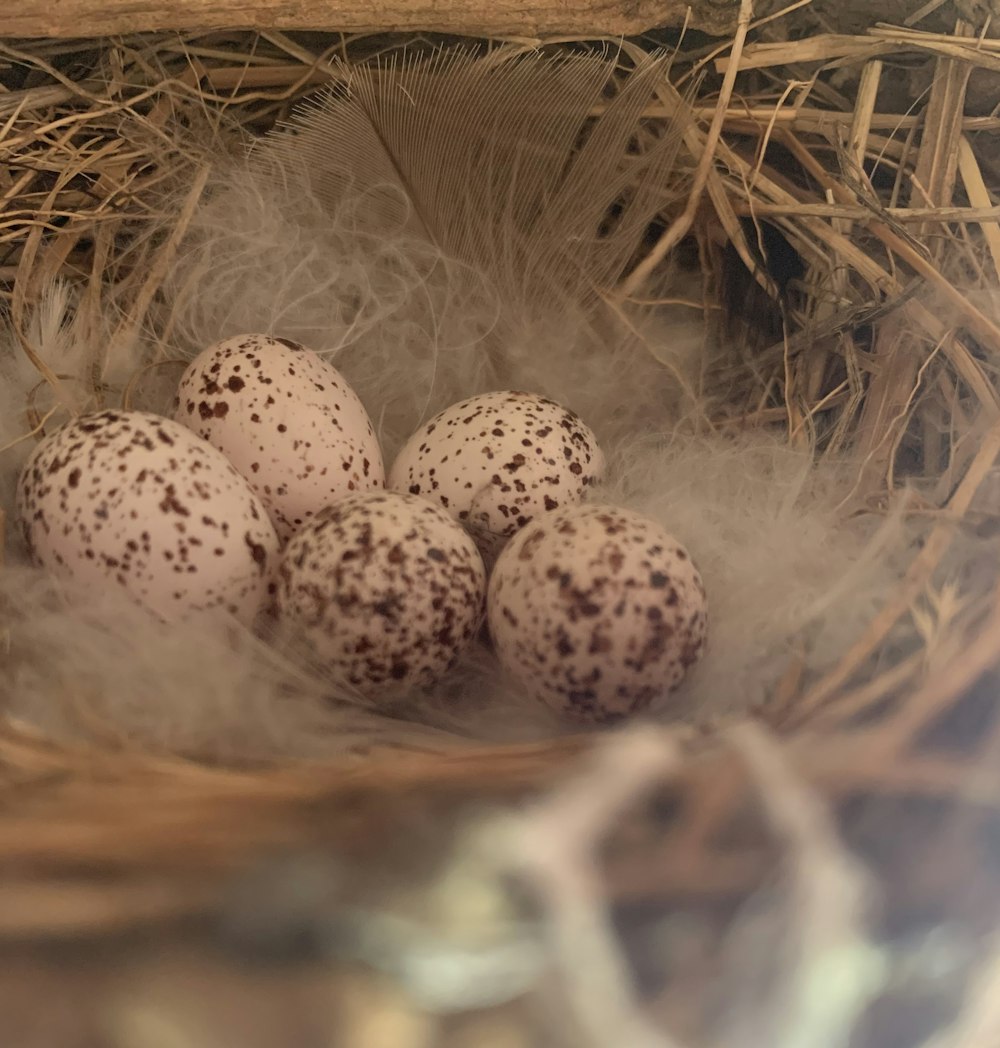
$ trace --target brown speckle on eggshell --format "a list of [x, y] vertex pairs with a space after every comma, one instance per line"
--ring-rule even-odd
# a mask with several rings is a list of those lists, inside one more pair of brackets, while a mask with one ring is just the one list
[[477, 632], [483, 620], [486, 583], [485, 569], [474, 542], [440, 507], [412, 495], [370, 492], [346, 498], [326, 509], [295, 535], [284, 552], [277, 590], [277, 608], [284, 627], [299, 637], [329, 672], [367, 697], [381, 699], [431, 684], [444, 675]]
[[599, 479], [604, 469], [604, 457], [591, 430], [576, 415], [552, 401], [529, 392], [501, 391], [481, 394], [447, 408], [419, 429], [404, 446], [390, 470], [388, 485], [392, 490], [419, 495], [440, 504], [473, 535], [485, 556], [495, 556], [510, 537], [536, 517], [579, 502], [589, 486]]
[[207, 348], [189, 365], [181, 379], [175, 406], [175, 418], [222, 451], [243, 475], [264, 503], [283, 542], [328, 504], [353, 493], [384, 487], [384, 464], [374, 429], [364, 406], [340, 373], [320, 356], [291, 340], [256, 334], [231, 337]]
[[262, 505], [241, 476], [219, 451], [174, 421], [144, 412], [110, 410], [81, 416], [41, 442], [29, 457], [18, 483], [17, 504], [22, 531], [34, 559], [50, 571], [84, 585], [118, 585], [160, 617], [171, 622], [196, 612], [226, 610], [249, 625], [266, 595], [278, 557], [278, 539]]
[[675, 689], [704, 652], [707, 630], [707, 604], [703, 582], [687, 551], [656, 522], [630, 510], [595, 504], [570, 507], [532, 523], [511, 540], [496, 563], [488, 589], [488, 623], [500, 662], [534, 697], [573, 719], [605, 724], [636, 712]]

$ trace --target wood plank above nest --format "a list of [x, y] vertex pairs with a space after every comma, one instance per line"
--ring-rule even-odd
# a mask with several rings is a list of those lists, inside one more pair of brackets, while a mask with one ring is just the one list
[[232, 27], [317, 29], [330, 26], [346, 32], [385, 31], [429, 31], [482, 36], [513, 35], [524, 37], [562, 33], [635, 35], [655, 27], [684, 25], [708, 32], [727, 33], [735, 26], [739, 0], [547, 0], [543, 3], [524, 0], [473, 0], [469, 2], [422, 0], [303, 0], [147, 0], [64, 0], [56, 6], [46, 0], [22, 0], [0, 16], [0, 35], [8, 37], [45, 37], [56, 38], [123, 34], [152, 30], [184, 30]]

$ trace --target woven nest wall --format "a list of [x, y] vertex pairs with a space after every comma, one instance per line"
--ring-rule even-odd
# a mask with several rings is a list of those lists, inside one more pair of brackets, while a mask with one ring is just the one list
[[[697, 275], [705, 321], [731, 352], [715, 376], [714, 429], [769, 432], [791, 447], [850, 458], [855, 512], [904, 518], [916, 536], [897, 582], [833, 665], [814, 673], [805, 649], [752, 711], [503, 745], [367, 720], [335, 758], [229, 762], [152, 749], [102, 723], [72, 739], [52, 737], [17, 714], [18, 599], [6, 592], [0, 636], [5, 713], [0, 733], [0, 994], [9, 1044], [75, 1046], [478, 1045], [982, 1046], [1000, 1039], [1000, 819], [1000, 629], [997, 453], [1000, 447], [1000, 47], [993, 27], [964, 21], [945, 3], [901, 12], [898, 24], [832, 26], [820, 9], [748, 17], [726, 38], [671, 30], [610, 44], [624, 70], [656, 46], [678, 49], [644, 122], [677, 121], [684, 192], [663, 209], [618, 291], [626, 297], [682, 257]], [[0, 42], [0, 291], [10, 351], [25, 354], [38, 372], [37, 388], [19, 408], [19, 449], [62, 422], [45, 391], [68, 378], [38, 354], [38, 307], [57, 280], [76, 294], [78, 324], [114, 315], [120, 332], [151, 329], [163, 352], [148, 370], [113, 385], [97, 369], [81, 386], [103, 404], [126, 403], [149, 373], [173, 365], [163, 290], [208, 183], [207, 148], [236, 155], [353, 62], [453, 43], [440, 37], [226, 30], [80, 40]], [[477, 41], [481, 53], [533, 49], [538, 41]], [[607, 40], [547, 43], [546, 48], [608, 49]], [[67, 695], [85, 720], [91, 698]]]

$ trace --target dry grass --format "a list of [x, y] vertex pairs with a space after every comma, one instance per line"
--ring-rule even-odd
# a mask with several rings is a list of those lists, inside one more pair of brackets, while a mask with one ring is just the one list
[[[698, 175], [689, 203], [616, 295], [641, 297], [644, 280], [682, 236], [693, 234], [709, 268], [728, 244], [764, 290], [774, 292], [774, 277], [756, 263], [762, 222], [773, 223], [796, 249], [805, 268], [785, 306], [783, 339], [751, 347], [725, 376], [735, 391], [713, 425], [783, 427], [790, 441], [859, 453], [858, 502], [888, 512], [902, 502], [929, 521], [929, 533], [906, 578], [840, 665], [819, 681], [790, 664], [785, 685], [759, 717], [784, 740], [751, 734], [670, 741], [670, 775], [684, 804], [655, 827], [622, 825], [601, 865], [602, 900], [571, 861], [538, 872], [558, 942], [572, 944], [573, 913], [601, 917], [590, 931], [606, 935], [601, 906], [631, 900], [730, 899], [767, 885], [777, 854], [791, 854], [789, 899], [800, 952], [776, 998], [805, 1038], [817, 1028], [808, 986], [793, 984], [836, 951], [870, 949], [860, 873], [840, 848], [831, 815], [853, 796], [925, 798], [962, 809], [938, 846], [960, 855], [1000, 805], [1000, 728], [985, 729], [959, 750], [925, 746], [952, 710], [1000, 663], [1000, 598], [989, 573], [973, 570], [952, 590], [938, 572], [960, 530], [990, 523], [982, 498], [1000, 450], [1000, 327], [979, 293], [997, 288], [1000, 273], [999, 116], [965, 116], [965, 91], [972, 69], [1000, 70], [1000, 44], [960, 24], [952, 35], [880, 26], [861, 36], [816, 36], [792, 42], [754, 37], [683, 59], [681, 77], [705, 74], [684, 141]], [[205, 158], [172, 133], [180, 124], [199, 127], [202, 140], [231, 143], [266, 130], [306, 93], [338, 74], [332, 58], [364, 59], [399, 44], [391, 38], [274, 32], [145, 36], [112, 41], [0, 43], [0, 300], [43, 382], [59, 383], [30, 344], [26, 317], [41, 288], [57, 273], [86, 289], [85, 308], [103, 310], [113, 285], [122, 330], [143, 325], [205, 184]], [[363, 853], [375, 827], [397, 828], [414, 796], [450, 811], [472, 796], [490, 805], [542, 791], [593, 747], [589, 740], [503, 750], [375, 755], [352, 766], [231, 770], [122, 752], [66, 751], [7, 723], [0, 734], [0, 854], [7, 874], [0, 914], [0, 937], [48, 938], [132, 927], [211, 911], [223, 880], [264, 848], [311, 847], [334, 840], [345, 855]], [[950, 890], [982, 898], [988, 876], [970, 855], [959, 859], [964, 887], [952, 889], [939, 852], [900, 894], [961, 911], [965, 900], [940, 900]], [[886, 64], [915, 57], [936, 63], [934, 84], [926, 103], [901, 112], [880, 109]], [[996, 1037], [995, 958], [972, 988], [972, 1009], [941, 1044], [985, 1044]], [[717, 837], [754, 785], [760, 790], [759, 815], [775, 832], [722, 854]], [[882, 983], [853, 982], [838, 1011], [821, 1013], [830, 1045], [837, 1044]], [[185, 187], [169, 236], [151, 246], [143, 238], [167, 187]], [[585, 1014], [589, 988], [556, 947], [570, 999]], [[682, 102], [676, 87], [664, 82], [648, 121], [674, 116]], [[855, 95], [848, 101], [830, 81], [830, 70], [856, 71]], [[627, 1016], [635, 1003], [624, 989], [595, 1025]], [[616, 813], [574, 846], [601, 844]], [[603, 960], [618, 964], [602, 938]], [[898, 644], [900, 630], [921, 643]]]

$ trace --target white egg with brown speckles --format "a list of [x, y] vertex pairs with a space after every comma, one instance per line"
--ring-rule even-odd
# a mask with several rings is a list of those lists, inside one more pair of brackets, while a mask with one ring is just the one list
[[265, 510], [251, 488], [219, 451], [174, 421], [143, 412], [109, 410], [81, 416], [41, 442], [31, 454], [20, 477], [17, 494], [18, 515], [27, 544], [35, 561], [55, 574], [86, 586], [118, 585], [163, 620], [176, 621], [197, 612], [225, 611], [249, 625], [266, 597], [278, 558], [279, 542]]
[[704, 652], [707, 629], [706, 589], [688, 552], [656, 522], [627, 509], [591, 504], [558, 511], [526, 527], [507, 545], [497, 562], [490, 581], [488, 599], [489, 628], [502, 666], [534, 697], [572, 719], [604, 724], [637, 712], [676, 688]]
[[330, 503], [350, 494], [384, 487], [384, 465], [376, 434], [364, 406], [341, 374], [315, 353], [290, 340], [254, 334], [228, 338], [204, 350], [188, 367], [180, 380], [174, 417], [223, 452], [250, 484], [265, 505], [283, 542]]
[[432, 684], [445, 674], [476, 634], [484, 618], [486, 572], [473, 540], [442, 508], [415, 496], [388, 492], [355, 495], [330, 506], [296, 534], [286, 548], [279, 573], [276, 604], [283, 628], [305, 645], [312, 657], [337, 679], [369, 698], [382, 699]]
[[453, 517], [467, 527], [486, 556], [496, 554], [506, 541], [533, 519], [579, 501], [604, 471], [604, 457], [591, 430], [573, 413], [537, 394], [503, 390], [476, 396], [445, 409], [414, 434], [399, 453], [389, 474], [388, 486], [393, 490], [420, 495], [443, 505]]

